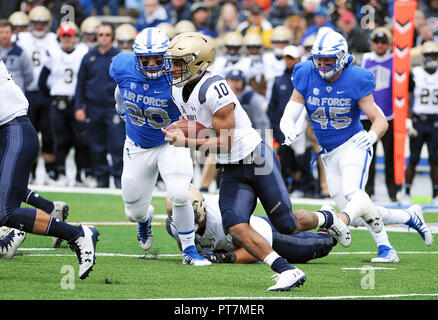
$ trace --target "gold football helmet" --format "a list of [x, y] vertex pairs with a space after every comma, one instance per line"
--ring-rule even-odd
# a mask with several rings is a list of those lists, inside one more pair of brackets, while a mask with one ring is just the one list
[[[194, 184], [190, 184], [190, 201], [192, 205], [194, 213], [195, 224], [194, 228], [196, 232], [200, 226], [201, 226], [205, 219], [206, 214], [205, 209], [204, 202], [204, 198], [201, 193]], [[170, 199], [169, 195], [167, 195], [166, 200], [166, 209], [169, 220], [172, 220], [172, 202]]]
[[32, 35], [38, 38], [43, 38], [47, 33], [50, 29], [50, 25], [52, 17], [50, 11], [46, 7], [42, 6], [35, 6], [29, 13], [29, 18], [31, 26]]
[[171, 39], [176, 35], [176, 31], [172, 24], [165, 22], [163, 22], [159, 24], [158, 23], [157, 28], [158, 28], [165, 32], [167, 36]]
[[438, 67], [438, 43], [434, 41], [426, 41], [422, 46], [421, 52], [423, 60], [423, 66], [425, 69], [436, 70]]
[[196, 32], [196, 27], [192, 21], [188, 20], [180, 20], [175, 26], [174, 28], [175, 32], [176, 35], [187, 32]]
[[29, 16], [30, 22], [44, 22], [48, 23], [51, 22], [51, 15], [50, 10], [43, 6], [36, 6], [29, 12]]
[[93, 16], [90, 16], [83, 21], [80, 27], [82, 33], [85, 34], [96, 34], [98, 28], [102, 23], [100, 19]]
[[283, 25], [279, 25], [272, 30], [270, 41], [271, 39], [271, 43], [277, 43], [275, 42], [285, 43], [289, 44], [293, 39], [293, 35], [291, 30], [287, 27]]
[[137, 31], [133, 24], [127, 23], [126, 23], [118, 26], [115, 30], [115, 39], [117, 40], [118, 48], [122, 51], [128, 51], [132, 50], [132, 47], [134, 42], [137, 35]]
[[27, 14], [21, 11], [17, 11], [15, 12], [9, 16], [8, 21], [14, 27], [12, 28], [21, 27], [25, 28], [29, 26], [30, 22], [30, 20]]
[[187, 32], [175, 36], [170, 43], [168, 48], [168, 52], [165, 57], [170, 69], [165, 72], [169, 85], [174, 85], [178, 87], [183, 87], [188, 82], [202, 75], [214, 61], [214, 41], [209, 37], [200, 33], [194, 32]]
[[247, 33], [243, 38], [243, 45], [246, 47], [250, 46], [251, 47], [263, 47], [263, 41], [261, 36], [257, 33]]

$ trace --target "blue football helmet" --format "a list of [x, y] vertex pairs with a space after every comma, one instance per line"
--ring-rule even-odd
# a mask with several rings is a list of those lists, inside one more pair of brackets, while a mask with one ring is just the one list
[[[347, 42], [343, 36], [339, 33], [331, 30], [319, 33], [318, 33], [310, 53], [311, 58], [314, 66], [318, 71], [320, 75], [323, 79], [327, 79], [332, 77], [341, 71], [348, 63], [349, 59], [348, 46]], [[323, 67], [318, 65], [318, 58], [335, 58], [335, 63], [332, 65]]]
[[133, 48], [136, 60], [136, 66], [143, 74], [148, 80], [155, 79], [161, 77], [165, 68], [165, 61], [163, 57], [161, 63], [156, 66], [149, 67], [144, 65], [139, 57], [150, 56], [163, 56], [167, 51], [169, 43], [169, 39], [165, 32], [159, 29], [154, 27], [150, 27], [142, 30], [136, 37]]

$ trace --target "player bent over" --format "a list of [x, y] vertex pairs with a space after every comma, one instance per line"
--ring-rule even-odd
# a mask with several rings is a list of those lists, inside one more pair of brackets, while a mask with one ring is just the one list
[[292, 266], [275, 252], [266, 240], [250, 226], [249, 221], [259, 198], [273, 226], [281, 233], [292, 234], [322, 226], [328, 228], [335, 233], [341, 244], [348, 246], [351, 241], [349, 230], [336, 214], [329, 211], [309, 212], [304, 210], [293, 213], [289, 195], [281, 177], [280, 165], [277, 157], [269, 146], [264, 144], [260, 136], [252, 126], [250, 120], [224, 78], [207, 70], [214, 60], [214, 47], [211, 39], [199, 33], [186, 32], [173, 38], [169, 45], [167, 58], [172, 68], [166, 71], [167, 79], [172, 88], [171, 95], [185, 119], [195, 120], [207, 128], [214, 130], [216, 136], [201, 138], [187, 138], [183, 131], [178, 129], [169, 130], [163, 129], [167, 141], [177, 147], [207, 150], [216, 154], [221, 176], [221, 182], [219, 194], [219, 205], [222, 216], [224, 230], [231, 235], [234, 241], [259, 260], [265, 262], [278, 274], [277, 283], [267, 289], [273, 291], [285, 291], [303, 284], [306, 278], [304, 272]]
[[193, 214], [189, 199], [189, 187], [193, 174], [193, 167], [189, 149], [176, 148], [164, 140], [161, 129], [179, 119], [180, 113], [170, 96], [170, 90], [163, 76], [164, 62], [163, 56], [167, 51], [169, 40], [166, 34], [158, 28], [145, 28], [135, 39], [133, 52], [122, 52], [115, 57], [110, 67], [110, 74], [117, 84], [115, 95], [117, 103], [116, 107], [120, 115], [125, 118], [126, 136], [124, 148], [122, 181], [122, 194], [125, 207], [125, 214], [128, 219], [139, 224], [137, 234], [140, 246], [144, 250], [148, 250], [152, 247], [154, 237], [151, 225], [154, 209], [151, 205], [152, 194], [159, 172], [172, 199], [174, 221], [177, 228], [184, 255], [183, 263], [198, 266], [210, 265], [211, 263], [197, 252], [194, 243], [194, 229]]
[[21, 90], [13, 81], [3, 62], [0, 59], [0, 156], [1, 160], [0, 177], [0, 192], [2, 200], [0, 204], [0, 225], [20, 230], [13, 234], [22, 237], [10, 242], [11, 246], [1, 246], [0, 254], [8, 256], [15, 251], [24, 238], [24, 232], [55, 237], [61, 239], [67, 240], [72, 250], [76, 252], [79, 263], [79, 277], [84, 280], [91, 271], [95, 261], [95, 249], [99, 233], [96, 228], [84, 226], [74, 226], [66, 223], [52, 216], [40, 209], [30, 208], [20, 208], [22, 202], [26, 195], [30, 172], [33, 163], [38, 154], [39, 148], [38, 136], [27, 115], [28, 102]]
[[[194, 215], [196, 235], [195, 243], [201, 254], [214, 263], [230, 263], [241, 264], [253, 263], [258, 261], [255, 257], [250, 254], [243, 248], [236, 246], [229, 234], [226, 235], [223, 230], [222, 219], [216, 196], [204, 198], [200, 191], [192, 184], [190, 190], [190, 199], [192, 204]], [[286, 259], [290, 263], [306, 263], [310, 260], [326, 256], [337, 243], [333, 236], [325, 232], [302, 232], [295, 235], [290, 235], [280, 234], [272, 225], [266, 216], [262, 216], [252, 215], [249, 223], [254, 230], [265, 238], [276, 252]], [[166, 197], [166, 209], [168, 216], [166, 220], [166, 228], [170, 236], [178, 241], [177, 233], [172, 221], [172, 206], [170, 198]]]

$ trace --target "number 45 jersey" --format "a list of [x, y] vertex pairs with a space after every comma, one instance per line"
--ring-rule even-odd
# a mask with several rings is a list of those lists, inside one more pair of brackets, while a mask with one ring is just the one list
[[176, 105], [172, 100], [170, 92], [170, 88], [163, 76], [153, 80], [147, 80], [140, 70], [136, 67], [135, 55], [131, 52], [123, 52], [115, 56], [110, 66], [110, 75], [119, 87], [124, 106], [126, 118], [126, 135], [137, 145], [143, 148], [150, 148], [158, 146], [165, 143], [163, 134], [160, 129], [166, 127], [173, 122], [179, 119], [180, 113]]
[[314, 68], [311, 60], [307, 60], [296, 65], [292, 76], [292, 80], [294, 87], [304, 98], [308, 116], [316, 137], [321, 147], [330, 151], [345, 142], [352, 136], [363, 129], [360, 119], [361, 110], [358, 103], [361, 98], [373, 92], [375, 85], [375, 79], [372, 73], [365, 69], [352, 64], [348, 65], [343, 71], [339, 78], [335, 82], [330, 83], [320, 77], [318, 70]]

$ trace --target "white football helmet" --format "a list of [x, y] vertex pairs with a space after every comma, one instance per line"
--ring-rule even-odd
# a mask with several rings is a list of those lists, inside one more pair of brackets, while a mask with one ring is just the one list
[[[349, 56], [348, 49], [348, 45], [346, 39], [339, 33], [331, 30], [326, 32], [318, 34], [313, 44], [310, 56], [313, 62], [314, 67], [318, 70], [320, 75], [323, 79], [327, 79], [332, 77], [338, 73], [348, 64]], [[318, 62], [318, 58], [335, 58], [335, 64], [325, 67], [319, 67]]]
[[142, 30], [137, 36], [134, 42], [133, 50], [135, 55], [136, 61], [136, 66], [143, 74], [147, 79], [156, 79], [162, 76], [165, 66], [164, 57], [162, 63], [156, 66], [150, 67], [144, 66], [141, 61], [140, 57], [147, 56], [164, 56], [167, 51], [169, 44], [169, 39], [165, 32], [158, 28], [154, 27], [150, 27]]

